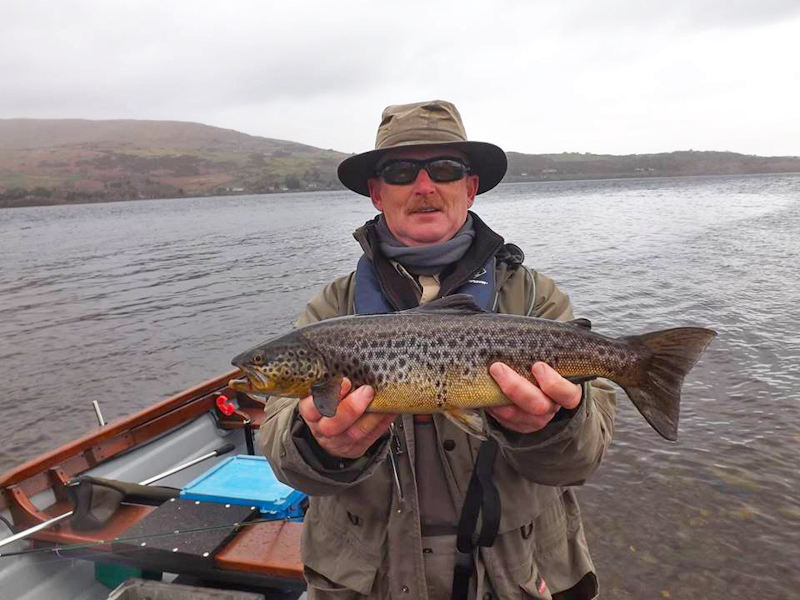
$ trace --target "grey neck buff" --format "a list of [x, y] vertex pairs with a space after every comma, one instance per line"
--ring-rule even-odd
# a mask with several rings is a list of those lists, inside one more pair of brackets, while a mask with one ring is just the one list
[[397, 240], [390, 231], [382, 215], [378, 219], [376, 230], [381, 252], [390, 259], [398, 262], [410, 272], [415, 275], [431, 275], [439, 273], [447, 266], [456, 262], [462, 258], [472, 243], [475, 236], [472, 216], [468, 214], [465, 224], [457, 231], [454, 237], [447, 241], [441, 243], [424, 246], [410, 247]]

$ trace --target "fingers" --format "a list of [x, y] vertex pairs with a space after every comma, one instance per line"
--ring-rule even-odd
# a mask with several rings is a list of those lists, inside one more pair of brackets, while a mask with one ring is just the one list
[[343, 377], [341, 386], [339, 394], [339, 401], [341, 402], [350, 392], [352, 388], [352, 383], [350, 379], [346, 377]]
[[363, 455], [368, 448], [388, 430], [396, 415], [388, 414], [364, 413], [374, 397], [374, 390], [369, 386], [362, 386], [351, 392], [352, 383], [345, 378], [340, 391], [340, 400], [335, 416], [329, 418], [323, 417], [316, 409], [311, 396], [301, 400], [298, 406], [298, 412], [308, 426], [312, 434], [323, 449], [332, 455], [345, 458], [356, 458]]
[[580, 386], [573, 383], [564, 378], [551, 367], [545, 363], [538, 362], [533, 365], [532, 370], [534, 376], [542, 392], [554, 402], [563, 407], [569, 409], [574, 409], [579, 405], [582, 397], [582, 390]]
[[371, 402], [374, 396], [374, 390], [369, 386], [361, 386], [343, 398], [337, 406], [336, 413], [333, 417], [321, 419], [319, 423], [320, 430], [324, 435], [329, 437], [341, 434], [351, 427], [362, 415]]
[[326, 435], [335, 435], [347, 429], [358, 419], [373, 399], [374, 393], [371, 387], [363, 386], [351, 394], [349, 394], [352, 385], [349, 379], [344, 378], [339, 393], [339, 403], [334, 417], [324, 419], [317, 409], [313, 401], [313, 396], [309, 396], [301, 400], [298, 406], [298, 411], [306, 423], [319, 423], [324, 429]]
[[486, 410], [505, 428], [521, 433], [531, 433], [544, 428], [554, 417], [556, 413], [550, 413], [543, 415], [532, 415], [515, 406], [510, 406], [490, 408]]
[[305, 422], [309, 424], [318, 422], [322, 417], [313, 402], [313, 396], [308, 396], [305, 398], [301, 399], [298, 405], [298, 412]]
[[506, 396], [517, 406], [526, 412], [533, 415], [543, 415], [556, 412], [558, 407], [540, 388], [503, 363], [497, 362], [490, 365], [490, 373]]
[[359, 441], [363, 449], [359, 456], [364, 452], [382, 436], [386, 433], [390, 426], [397, 416], [396, 414], [385, 414], [377, 415], [369, 414], [364, 417], [381, 417], [370, 424], [371, 430], [365, 432], [364, 428], [359, 426], [359, 430], [364, 433], [364, 437], [360, 440], [354, 440], [358, 443]]
[[320, 446], [333, 456], [345, 458], [357, 458], [362, 456], [380, 437], [384, 435], [396, 417], [394, 414], [385, 415], [365, 414], [350, 427], [341, 433], [333, 436], [328, 436], [316, 425], [308, 425]]
[[497, 362], [491, 365], [489, 371], [503, 392], [513, 403], [512, 405], [487, 409], [489, 413], [503, 426], [512, 430], [524, 433], [534, 432], [545, 427], [562, 407], [570, 409], [577, 407], [581, 399], [581, 388], [561, 376], [546, 363], [538, 362], [533, 365], [532, 370], [536, 383], [530, 381], [503, 363]]

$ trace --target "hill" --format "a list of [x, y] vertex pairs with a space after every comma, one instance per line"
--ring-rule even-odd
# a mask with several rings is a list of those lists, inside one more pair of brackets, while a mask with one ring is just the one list
[[[248, 135], [240, 132], [194, 123], [169, 121], [0, 119], [0, 207], [236, 194], [257, 194], [286, 191], [343, 189], [336, 177], [336, 167], [346, 154], [293, 142]], [[759, 157], [726, 152], [685, 152], [621, 156], [572, 153], [532, 155], [510, 152], [507, 182], [598, 178], [800, 172], [800, 157]]]
[[103, 121], [77, 120], [0, 119], [0, 207], [42, 204], [54, 204], [244, 193], [266, 193], [280, 191], [342, 189], [335, 175], [336, 166], [347, 155], [331, 150], [324, 150], [294, 142], [247, 135], [236, 131], [187, 122], [118, 120]]
[[575, 153], [532, 155], [509, 152], [509, 169], [504, 181], [522, 181], [636, 177], [645, 177], [785, 173], [800, 173], [800, 157], [764, 157], [727, 152], [701, 151], [688, 150], [665, 153], [616, 156]]

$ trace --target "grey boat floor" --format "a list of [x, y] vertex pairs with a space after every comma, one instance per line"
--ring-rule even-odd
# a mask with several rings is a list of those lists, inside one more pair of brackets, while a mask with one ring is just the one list
[[[112, 590], [96, 580], [94, 561], [61, 556], [56, 551], [18, 556], [0, 557], [0, 600], [106, 600]], [[133, 482], [141, 481], [214, 450], [226, 442], [234, 443], [238, 454], [247, 453], [243, 430], [220, 430], [211, 415], [205, 414], [165, 436], [88, 471], [88, 475]], [[159, 481], [159, 485], [181, 488], [226, 457], [210, 459]], [[257, 590], [270, 600], [276, 599], [305, 598], [305, 593], [298, 590], [263, 590]], [[54, 497], [50, 491], [33, 497], [32, 502], [42, 510], [54, 503]], [[32, 547], [26, 539], [0, 549], [0, 553], [12, 553]], [[5, 524], [0, 521], [0, 540], [10, 536]], [[164, 573], [164, 581], [176, 581], [177, 574]], [[0, 512], [7, 520], [12, 521], [8, 510]]]

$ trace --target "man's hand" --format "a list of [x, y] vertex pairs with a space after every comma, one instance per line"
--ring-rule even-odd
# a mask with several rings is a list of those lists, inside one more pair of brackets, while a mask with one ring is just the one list
[[512, 401], [513, 405], [490, 408], [486, 409], [503, 427], [521, 433], [531, 433], [544, 428], [561, 408], [574, 409], [579, 405], [582, 397], [581, 387], [565, 379], [546, 363], [536, 362], [531, 369], [537, 384], [532, 383], [503, 363], [497, 362], [491, 365], [489, 371], [505, 395]]
[[339, 402], [335, 416], [328, 418], [321, 415], [314, 405], [312, 395], [300, 400], [298, 408], [299, 413], [308, 426], [317, 443], [327, 452], [333, 456], [351, 459], [361, 457], [372, 444], [386, 432], [397, 415], [389, 414], [364, 413], [374, 397], [374, 390], [369, 386], [362, 386], [351, 393], [352, 383], [348, 378], [344, 378], [340, 389]]

